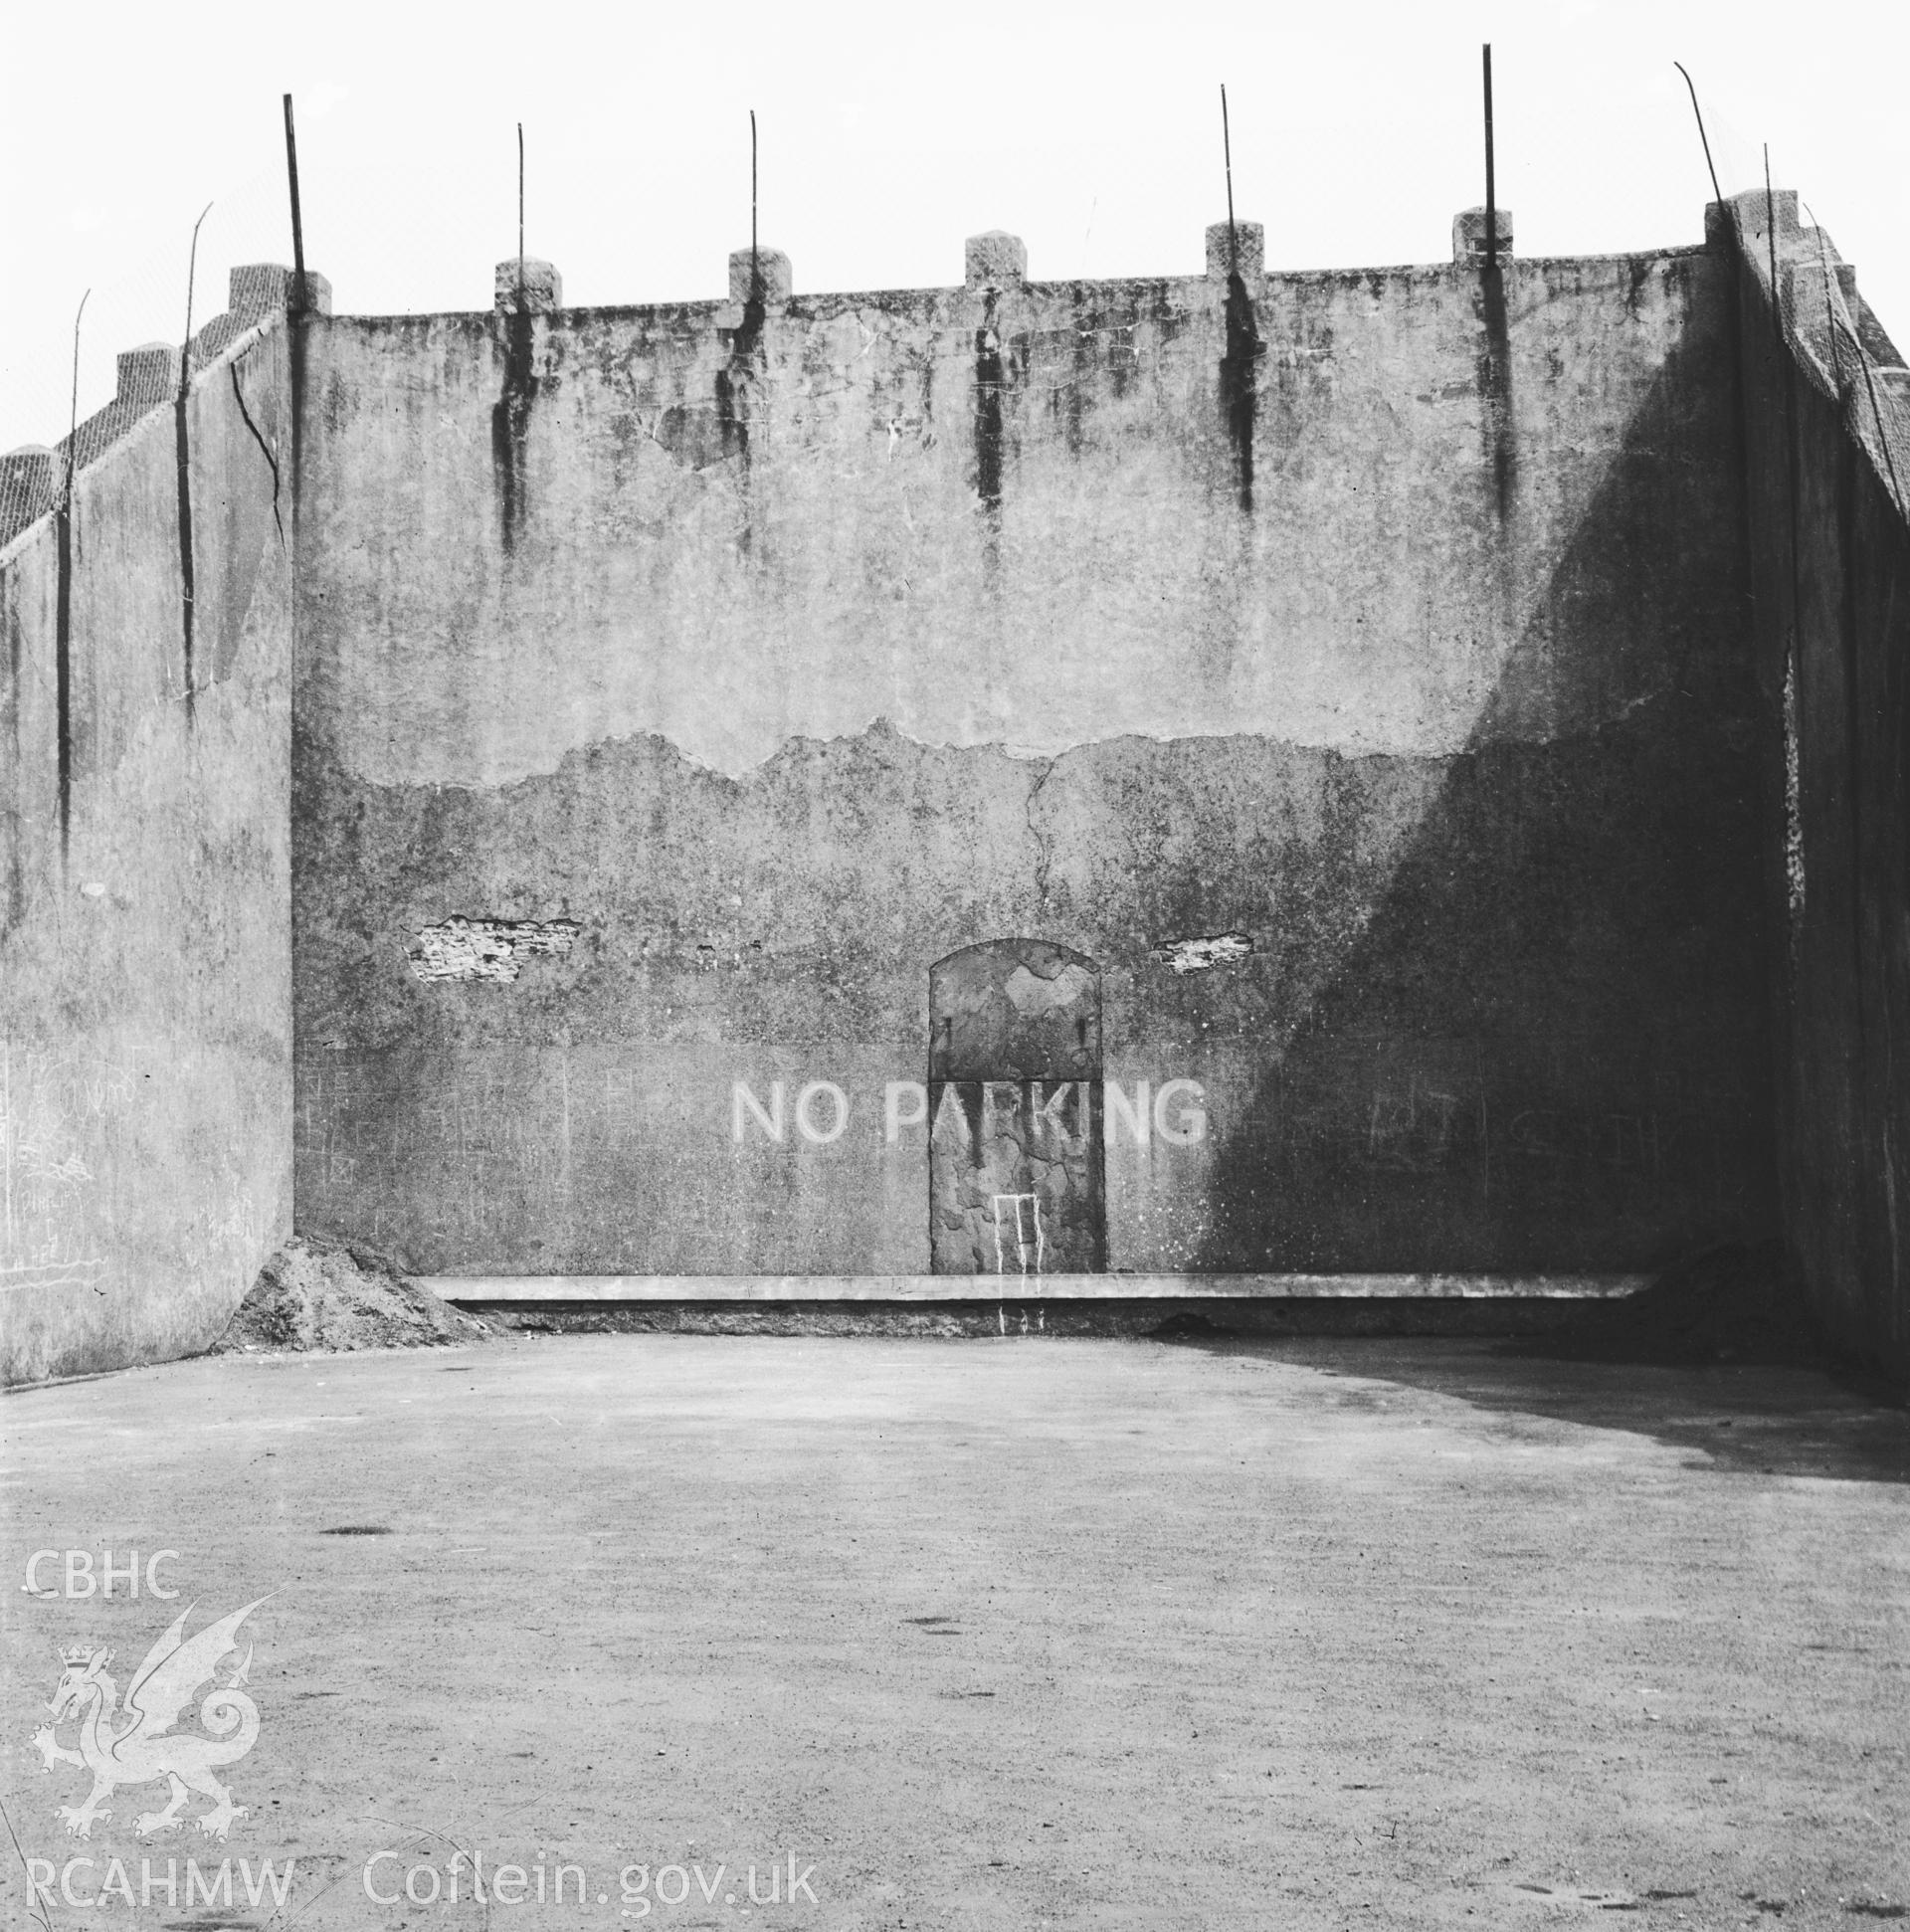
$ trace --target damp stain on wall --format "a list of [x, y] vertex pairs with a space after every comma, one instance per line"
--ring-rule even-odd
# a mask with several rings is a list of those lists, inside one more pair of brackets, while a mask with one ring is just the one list
[[984, 319], [975, 336], [975, 415], [976, 492], [991, 521], [999, 518], [1002, 500], [1004, 428], [1003, 407], [1006, 373], [1000, 334], [997, 292], [992, 290], [987, 293]]
[[1222, 409], [1235, 456], [1238, 496], [1241, 509], [1250, 513], [1253, 507], [1254, 450], [1258, 358], [1265, 352], [1243, 277], [1237, 271], [1229, 276], [1225, 314], [1227, 347], [1220, 366]]
[[1496, 265], [1480, 268], [1478, 304], [1483, 333], [1477, 364], [1477, 386], [1483, 407], [1484, 456], [1490, 468], [1496, 512], [1502, 524], [1511, 514], [1517, 481], [1517, 457], [1514, 429], [1512, 362], [1504, 266]]
[[527, 443], [530, 417], [540, 385], [535, 366], [534, 316], [522, 305], [508, 309], [500, 317], [504, 332], [504, 366], [502, 391], [491, 412], [492, 465], [499, 504], [501, 537], [506, 552], [515, 548], [526, 512]]

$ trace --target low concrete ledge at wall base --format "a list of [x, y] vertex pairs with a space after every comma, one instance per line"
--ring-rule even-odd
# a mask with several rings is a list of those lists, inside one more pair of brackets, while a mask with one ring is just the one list
[[1612, 1300], [1632, 1294], [1649, 1284], [1648, 1274], [1268, 1274], [1113, 1273], [1031, 1275], [1011, 1274], [753, 1276], [737, 1275], [600, 1275], [415, 1276], [422, 1286], [446, 1301], [462, 1305], [500, 1306], [555, 1303], [912, 1302], [1078, 1300], [1293, 1300], [1485, 1301]]

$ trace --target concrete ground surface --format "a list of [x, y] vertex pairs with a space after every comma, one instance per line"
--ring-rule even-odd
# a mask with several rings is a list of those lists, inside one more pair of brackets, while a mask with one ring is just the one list
[[[1515, 1359], [1478, 1340], [1160, 1343], [1016, 1337], [986, 1342], [606, 1335], [370, 1355], [204, 1360], [21, 1393], [5, 1405], [6, 1483], [5, 1923], [70, 1928], [815, 1927], [1543, 1927], [1628, 1911], [1639, 1924], [1851, 1926], [1910, 1913], [1910, 1435], [1905, 1416], [1814, 1374], [1765, 1369], [1675, 1370]], [[84, 1840], [54, 1815], [86, 1796], [87, 1773], [35, 1748], [69, 1645], [109, 1646], [116, 1696], [181, 1610], [190, 1636], [267, 1593], [217, 1671], [257, 1701], [258, 1743], [222, 1773], [245, 1811], [222, 1842], [194, 1829], [135, 1835], [167, 1788], [121, 1783]], [[257, 1867], [296, 1861], [281, 1905]]]

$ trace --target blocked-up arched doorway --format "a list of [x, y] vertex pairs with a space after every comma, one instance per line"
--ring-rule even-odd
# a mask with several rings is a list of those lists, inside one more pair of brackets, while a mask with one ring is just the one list
[[1106, 1265], [1102, 1115], [1100, 973], [1095, 961], [1047, 940], [1010, 937], [965, 948], [932, 965], [929, 978], [930, 1247], [933, 1272], [1025, 1274], [1103, 1271]]

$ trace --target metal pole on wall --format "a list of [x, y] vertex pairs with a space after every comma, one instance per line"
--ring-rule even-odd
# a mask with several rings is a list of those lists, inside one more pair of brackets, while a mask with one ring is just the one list
[[209, 201], [193, 228], [189, 257], [189, 267], [184, 338], [182, 347], [180, 396], [184, 397], [189, 389], [191, 375], [193, 330], [192, 325], [194, 290], [196, 279], [196, 253], [199, 230], [214, 204]]
[[1674, 61], [1673, 65], [1686, 81], [1713, 190], [1714, 200], [1722, 207], [1724, 200], [1714, 166], [1706, 132], [1692, 78], [1681, 62]]
[[179, 387], [174, 407], [178, 501], [178, 525], [182, 602], [182, 668], [186, 721], [191, 725], [196, 691], [196, 574], [193, 529], [188, 407], [193, 370], [193, 302], [196, 278], [196, 253], [199, 230], [214, 203], [209, 202], [194, 226], [190, 251], [184, 338], [181, 351]]
[[519, 310], [523, 307], [525, 283], [524, 264], [524, 146], [522, 122], [517, 124], [518, 170], [518, 246], [517, 297]]
[[82, 318], [91, 290], [84, 293], [75, 318], [72, 392], [65, 478], [56, 517], [58, 537], [58, 568], [56, 598], [56, 664], [57, 799], [63, 869], [69, 858], [73, 767], [71, 614], [73, 501], [77, 467], [77, 409]]
[[1238, 239], [1236, 225], [1231, 160], [1231, 136], [1226, 90], [1224, 83], [1220, 89], [1223, 119], [1224, 153], [1226, 180], [1230, 253], [1230, 274], [1239, 275]]
[[1485, 174], [1485, 230], [1486, 264], [1488, 273], [1497, 273], [1499, 251], [1497, 246], [1491, 44], [1483, 44], [1482, 56]]
[[293, 314], [302, 313], [307, 306], [301, 213], [295, 142], [292, 96], [287, 92], [284, 97], [284, 107], [294, 262], [294, 282], [289, 307]]
[[750, 109], [751, 142], [751, 299], [760, 299], [762, 291], [758, 252], [758, 144], [756, 114]]
[[80, 365], [81, 328], [84, 310], [91, 293], [90, 288], [83, 295], [75, 319], [70, 414], [70, 431], [67, 449], [66, 482], [66, 497], [71, 500], [74, 474], [77, 466], [77, 406]]

